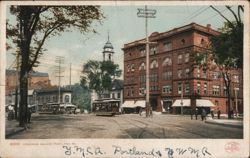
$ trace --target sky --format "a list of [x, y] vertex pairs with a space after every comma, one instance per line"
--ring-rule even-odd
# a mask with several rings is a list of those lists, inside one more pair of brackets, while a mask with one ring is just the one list
[[[102, 55], [103, 47], [107, 41], [109, 31], [110, 41], [114, 48], [114, 62], [119, 65], [123, 71], [123, 53], [122, 49], [125, 44], [140, 39], [145, 38], [145, 19], [137, 17], [137, 8], [144, 8], [144, 6], [101, 6], [101, 9], [104, 14], [105, 18], [101, 24], [97, 23], [93, 23], [92, 27], [99, 33], [90, 33], [82, 34], [76, 30], [72, 30], [72, 32], [66, 32], [59, 36], [53, 37], [46, 41], [44, 46], [47, 50], [39, 60], [41, 63], [38, 67], [33, 70], [43, 72], [47, 72], [53, 85], [57, 85], [58, 81], [57, 74], [55, 72], [57, 64], [55, 60], [56, 56], [64, 56], [64, 61], [62, 65], [63, 71], [61, 81], [62, 85], [68, 85], [70, 82], [70, 62], [71, 64], [71, 84], [79, 83], [83, 64], [90, 60], [102, 60]], [[216, 30], [223, 26], [224, 20], [220, 15], [207, 5], [192, 6], [188, 5], [182, 6], [148, 6], [149, 9], [157, 9], [156, 18], [149, 19], [149, 35], [153, 32], [163, 32], [168, 31], [174, 28], [189, 24], [193, 22], [205, 26], [211, 23], [211, 27]], [[6, 67], [11, 69], [15, 58], [12, 54], [13, 52], [7, 50], [7, 62]], [[233, 19], [232, 14], [223, 6], [216, 6], [216, 8], [222, 12], [229, 19]], [[11, 18], [10, 14], [7, 12], [7, 18]], [[237, 6], [233, 6], [234, 10]]]

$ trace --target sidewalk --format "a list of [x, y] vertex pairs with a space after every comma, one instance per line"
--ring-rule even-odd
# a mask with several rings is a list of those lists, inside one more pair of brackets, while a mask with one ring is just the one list
[[26, 129], [23, 127], [19, 127], [19, 122], [15, 120], [11, 120], [11, 121], [6, 119], [5, 123], [6, 123], [5, 133], [5, 137], [7, 138], [17, 133], [24, 131]]
[[213, 119], [209, 117], [208, 117], [206, 121], [205, 122], [205, 123], [216, 124], [225, 126], [230, 127], [243, 128], [243, 120], [226, 119]]

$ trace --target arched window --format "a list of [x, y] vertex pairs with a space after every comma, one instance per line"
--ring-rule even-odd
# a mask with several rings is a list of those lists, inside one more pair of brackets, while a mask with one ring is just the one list
[[153, 60], [150, 65], [150, 67], [151, 69], [156, 68], [158, 68], [158, 62], [155, 60]]
[[139, 68], [139, 70], [145, 70], [145, 63], [144, 62], [142, 63], [141, 64]]
[[162, 64], [162, 66], [168, 66], [172, 65], [172, 61], [170, 57], [166, 57]]

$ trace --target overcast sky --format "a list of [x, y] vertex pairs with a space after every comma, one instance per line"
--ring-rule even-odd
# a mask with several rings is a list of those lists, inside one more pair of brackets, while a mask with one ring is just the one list
[[[144, 25], [145, 19], [137, 17], [137, 8], [142, 8], [145, 6], [102, 6], [101, 8], [106, 18], [103, 20], [103, 24], [94, 24], [93, 27], [97, 30], [97, 34], [90, 33], [84, 35], [77, 31], [67, 32], [63, 33], [61, 36], [52, 38], [46, 42], [45, 47], [48, 51], [43, 56], [40, 60], [41, 64], [34, 70], [42, 72], [48, 72], [53, 85], [58, 83], [58, 78], [56, 78], [55, 69], [56, 64], [55, 59], [56, 56], [65, 56], [63, 77], [61, 83], [65, 85], [69, 84], [69, 66], [72, 62], [72, 83], [75, 83], [79, 82], [82, 66], [86, 62], [91, 59], [102, 60], [102, 55], [103, 47], [107, 40], [109, 31], [111, 44], [113, 44], [115, 53], [114, 58], [115, 63], [119, 64], [121, 69], [123, 69], [123, 53], [121, 49], [125, 43], [140, 39], [145, 37], [145, 32]], [[183, 6], [148, 6], [149, 9], [157, 9], [156, 18], [149, 20], [149, 34], [156, 31], [159, 32], [163, 32], [194, 22], [206, 26], [207, 24], [211, 24], [213, 29], [217, 29], [223, 26], [224, 19], [220, 16], [212, 9], [206, 5], [194, 6], [187, 5]], [[216, 6], [220, 11], [230, 19], [234, 19], [229, 11], [223, 6]], [[11, 52], [7, 52], [7, 63], [6, 68], [11, 68], [14, 58]], [[9, 14], [7, 14], [8, 19]]]

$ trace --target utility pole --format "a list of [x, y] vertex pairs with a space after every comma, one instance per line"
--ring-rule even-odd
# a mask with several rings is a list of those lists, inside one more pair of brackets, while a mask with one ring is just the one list
[[181, 104], [180, 102], [181, 106], [181, 115], [183, 115], [183, 80], [181, 83]]
[[56, 68], [56, 73], [58, 73], [58, 76], [55, 77], [58, 77], [58, 103], [62, 102], [61, 101], [61, 88], [60, 90], [61, 84], [61, 77], [64, 77], [61, 75], [62, 71], [61, 64], [64, 63], [64, 57], [60, 56], [56, 56], [56, 63], [58, 63], [58, 66]]
[[156, 10], [152, 9], [147, 9], [147, 5], [146, 4], [145, 9], [142, 9], [138, 8], [137, 16], [140, 17], [146, 18], [145, 19], [145, 28], [146, 40], [145, 44], [146, 42], [146, 117], [149, 116], [149, 111], [151, 108], [149, 101], [149, 44], [150, 44], [148, 36], [148, 18], [155, 18]]
[[70, 62], [70, 76], [69, 81], [70, 89], [71, 91], [71, 66], [72, 64]]

